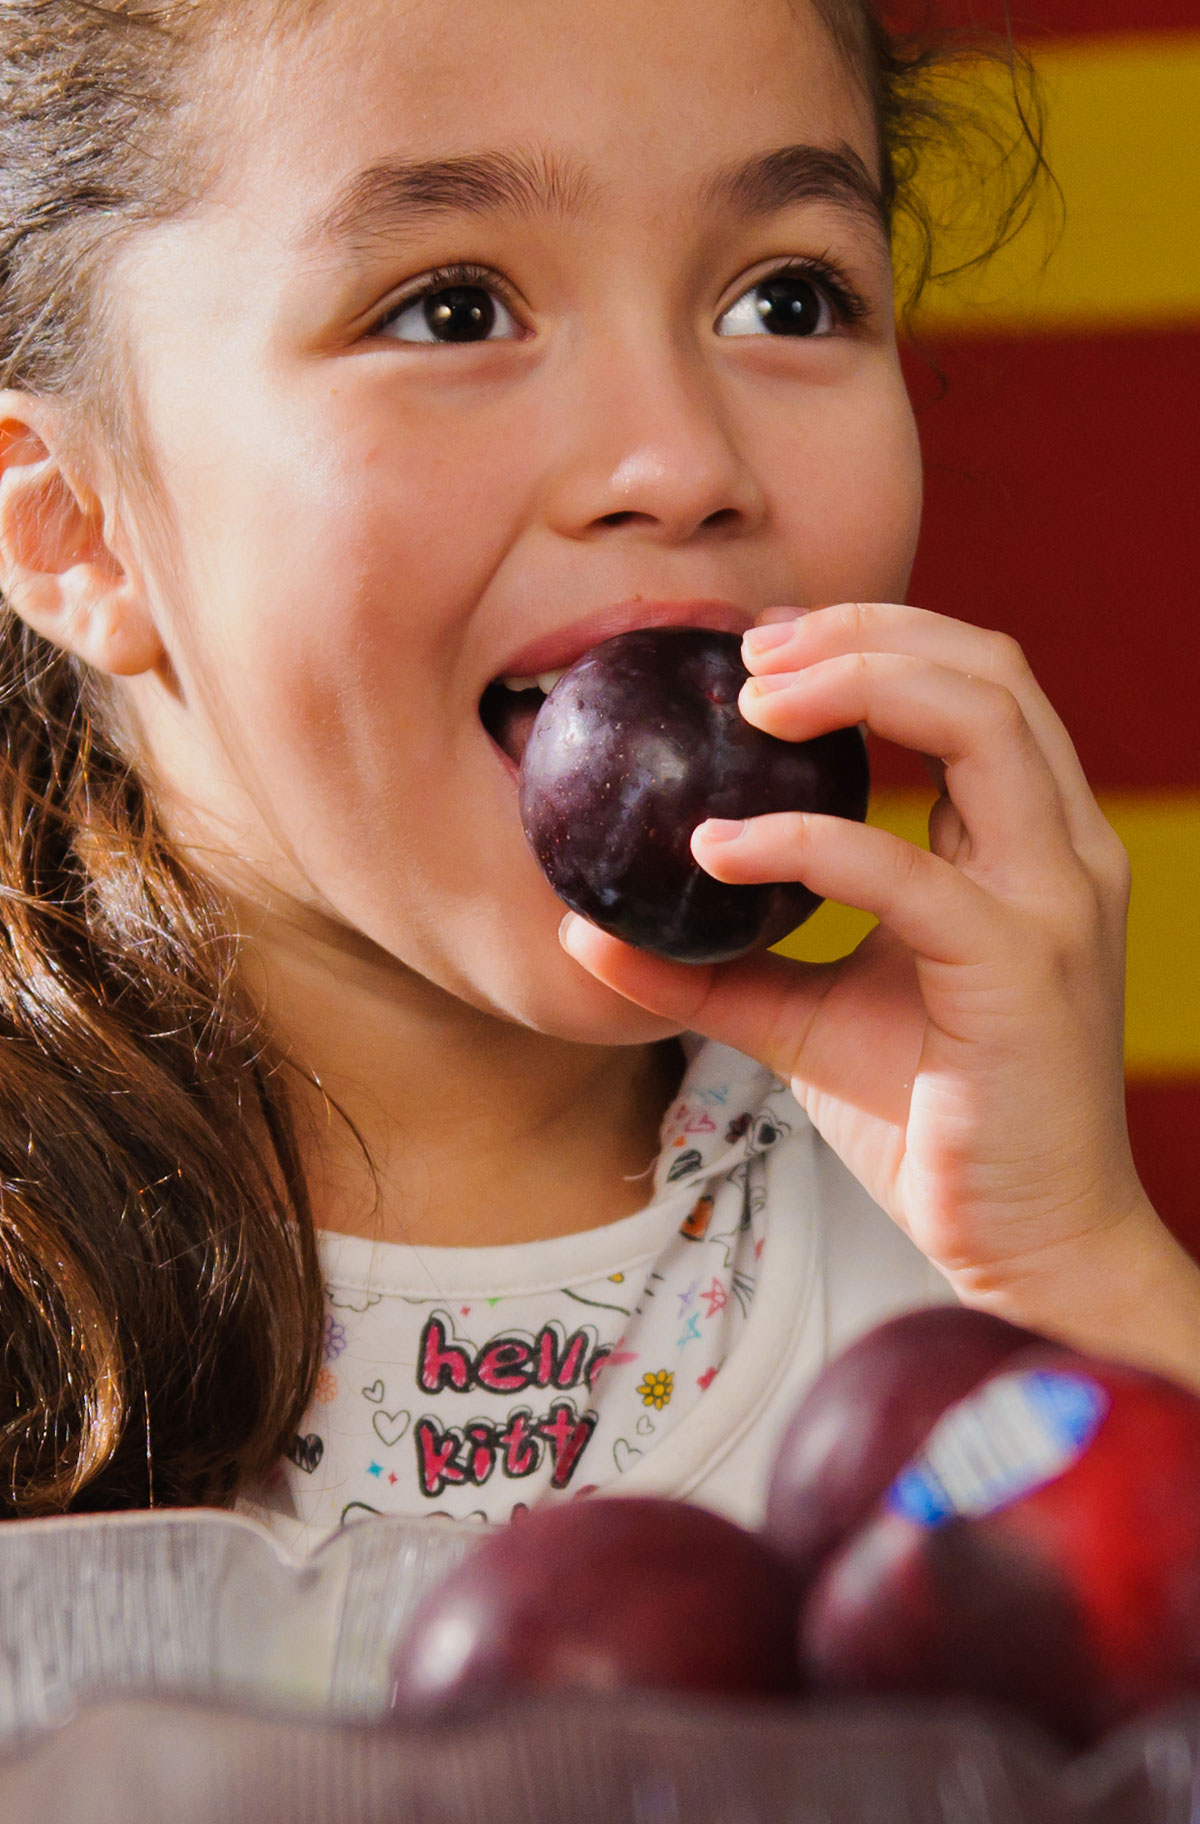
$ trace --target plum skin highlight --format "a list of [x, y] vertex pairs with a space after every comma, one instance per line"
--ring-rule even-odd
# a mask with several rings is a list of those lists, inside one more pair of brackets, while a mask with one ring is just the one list
[[740, 713], [736, 699], [748, 676], [737, 636], [695, 628], [658, 628], [616, 635], [587, 652], [559, 681], [538, 711], [520, 765], [520, 814], [529, 845], [554, 891], [567, 906], [616, 938], [673, 960], [700, 965], [726, 961], [777, 942], [812, 915], [822, 898], [798, 882], [730, 886], [707, 875], [690, 854], [690, 835], [705, 818], [747, 818], [785, 810], [865, 819], [870, 782], [865, 744], [858, 728], [839, 729], [805, 742], [784, 742], [753, 727]]

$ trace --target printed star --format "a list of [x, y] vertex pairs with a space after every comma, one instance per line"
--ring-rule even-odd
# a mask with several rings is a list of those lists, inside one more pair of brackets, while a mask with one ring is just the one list
[[694, 1302], [699, 1288], [699, 1281], [693, 1281], [684, 1292], [677, 1294], [679, 1305], [679, 1317], [683, 1316]]
[[686, 1327], [677, 1342], [677, 1347], [682, 1348], [689, 1340], [699, 1340], [699, 1312], [693, 1312], [689, 1319]]
[[394, 1472], [389, 1472], [388, 1480], [391, 1485], [395, 1485], [397, 1483], [398, 1479]]
[[372, 1461], [368, 1467], [367, 1473], [377, 1478], [382, 1475], [382, 1466]]
[[710, 1288], [700, 1293], [701, 1300], [708, 1304], [707, 1317], [711, 1318], [728, 1303], [728, 1295], [724, 1287], [714, 1276]]
[[460, 1314], [464, 1316], [464, 1317], [470, 1314], [471, 1307], [469, 1305], [460, 1306]]

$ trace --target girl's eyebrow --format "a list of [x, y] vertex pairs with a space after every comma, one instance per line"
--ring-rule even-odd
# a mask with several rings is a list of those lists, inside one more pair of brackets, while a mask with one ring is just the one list
[[336, 194], [331, 204], [301, 231], [300, 247], [314, 250], [324, 244], [366, 247], [377, 237], [396, 233], [423, 221], [452, 214], [515, 213], [529, 215], [581, 215], [594, 193], [582, 168], [544, 153], [493, 150], [425, 160], [384, 159], [351, 176]]
[[701, 191], [701, 202], [710, 208], [722, 208], [749, 216], [769, 215], [787, 207], [810, 202], [820, 202], [867, 219], [870, 226], [888, 233], [888, 217], [882, 189], [858, 153], [845, 142], [834, 147], [799, 142], [762, 153], [717, 174]]
[[[331, 246], [362, 252], [377, 240], [444, 216], [506, 213], [530, 216], [584, 216], [598, 192], [583, 166], [542, 153], [491, 150], [426, 160], [389, 159], [373, 163], [343, 184], [330, 204], [300, 230], [299, 249], [310, 254]], [[767, 215], [791, 205], [820, 201], [863, 219], [887, 236], [887, 214], [881, 189], [858, 154], [847, 144], [832, 146], [798, 143], [765, 151], [715, 173], [699, 190], [701, 207], [753, 216]]]

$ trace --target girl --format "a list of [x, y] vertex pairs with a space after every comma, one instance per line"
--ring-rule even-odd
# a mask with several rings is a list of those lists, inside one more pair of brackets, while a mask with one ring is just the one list
[[[915, 113], [901, 60], [856, 0], [474, 0], [192, 0], [157, 8], [14, 0], [0, 8], [5, 65], [0, 570], [7, 606], [3, 852], [3, 1487], [9, 1513], [242, 1499], [296, 1541], [313, 1542], [351, 1511], [505, 1516], [529, 1500], [606, 1486], [682, 1493], [753, 1518], [779, 1425], [826, 1353], [896, 1308], [947, 1295], [1200, 1381], [1200, 1277], [1147, 1206], [1124, 1137], [1119, 1020], [1125, 865], [1059, 724], [1009, 641], [902, 606], [921, 501], [918, 450], [895, 344], [888, 235], [899, 146]], [[747, 718], [788, 741], [853, 721], [938, 760], [929, 856], [879, 831], [792, 816], [696, 830], [696, 859], [724, 881], [793, 878], [879, 915], [878, 932], [842, 965], [812, 969], [771, 956], [693, 970], [630, 952], [561, 912], [522, 842], [514, 783], [531, 689], [610, 633], [669, 623], [745, 633]]]

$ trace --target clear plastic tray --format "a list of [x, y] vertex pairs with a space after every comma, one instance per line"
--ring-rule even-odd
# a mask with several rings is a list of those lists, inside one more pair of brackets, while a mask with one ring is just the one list
[[1200, 1710], [1163, 1717], [1071, 1762], [1013, 1720], [946, 1706], [845, 1708], [676, 1703], [625, 1695], [619, 1698], [516, 1703], [454, 1729], [401, 1730], [383, 1722], [355, 1724], [252, 1708], [157, 1700], [94, 1704], [55, 1728], [11, 1742], [0, 1760], [0, 1819], [53, 1824], [381, 1824], [843, 1824], [1190, 1824], [1199, 1813]]
[[26, 1523], [0, 1528], [0, 1819], [97, 1824], [377, 1824], [827, 1824], [1191, 1824], [1200, 1819], [1200, 1705], [1165, 1712], [1074, 1759], [1015, 1716], [964, 1706], [698, 1702], [641, 1694], [520, 1700], [449, 1728], [401, 1729], [386, 1719], [389, 1656], [415, 1600], [472, 1542], [459, 1527], [375, 1520], [347, 1529], [304, 1564], [281, 1552], [257, 1523], [207, 1512], [93, 1517]]
[[288, 1702], [345, 1718], [375, 1717], [387, 1709], [389, 1657], [408, 1613], [425, 1589], [470, 1549], [471, 1533], [451, 1522], [373, 1519], [346, 1527], [305, 1560], [294, 1558], [258, 1522], [217, 1510], [177, 1510], [28, 1521], [0, 1527], [0, 1744], [9, 1734], [64, 1717], [95, 1693], [184, 1694], [252, 1702]]

